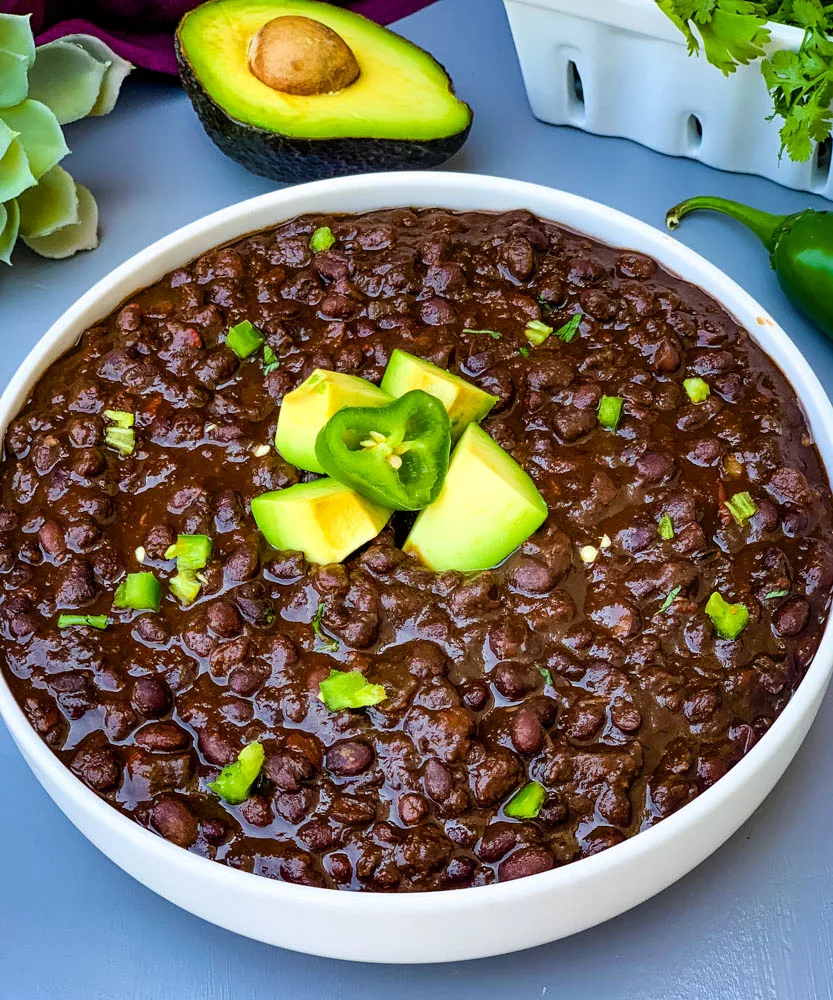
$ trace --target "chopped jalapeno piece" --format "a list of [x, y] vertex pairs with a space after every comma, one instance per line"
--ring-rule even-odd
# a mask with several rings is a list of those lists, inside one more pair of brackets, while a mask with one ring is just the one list
[[321, 644], [321, 648], [326, 651], [332, 652], [336, 651], [339, 647], [338, 641], [329, 637], [323, 630], [322, 621], [325, 608], [324, 603], [320, 601], [314, 615], [311, 623], [316, 636]]
[[105, 427], [105, 443], [124, 456], [131, 455], [135, 448], [136, 439], [133, 427], [135, 420], [134, 414], [126, 411], [110, 410], [104, 410], [104, 416], [111, 422], [111, 426]]
[[691, 402], [695, 404], [704, 402], [710, 395], [710, 388], [707, 382], [701, 378], [696, 377], [684, 379], [683, 385], [688, 396]]
[[122, 428], [130, 428], [134, 426], [135, 420], [135, 414], [126, 411], [110, 410], [108, 409], [104, 411], [104, 416], [115, 425]]
[[201, 588], [201, 584], [193, 570], [179, 570], [169, 581], [169, 588], [171, 592], [182, 604], [187, 605], [193, 603], [199, 595]]
[[273, 371], [280, 367], [280, 361], [272, 347], [267, 344], [263, 349], [263, 367], [264, 375], [268, 375]]
[[105, 443], [124, 456], [132, 454], [135, 449], [136, 439], [134, 430], [113, 426], [105, 429]]
[[329, 250], [335, 244], [336, 239], [330, 228], [325, 226], [317, 228], [312, 235], [310, 241], [310, 247], [314, 253], [323, 252]]
[[777, 590], [771, 591], [766, 594], [764, 599], [768, 600], [773, 599], [789, 596], [790, 591], [783, 589], [781, 590]]
[[223, 768], [217, 779], [209, 784], [209, 788], [227, 802], [231, 804], [240, 804], [248, 798], [252, 786], [259, 775], [262, 767], [265, 755], [262, 745], [258, 742], [253, 742], [244, 747], [239, 753], [237, 760]]
[[315, 450], [316, 458], [327, 475], [382, 507], [401, 510], [422, 510], [438, 497], [447, 472], [451, 446], [450, 419], [444, 406], [437, 398], [415, 388], [388, 404], [377, 407], [347, 407], [334, 414], [318, 435]]
[[501, 338], [501, 334], [496, 331], [488, 329], [479, 329], [465, 328], [461, 331], [466, 334], [477, 335], [486, 335], [496, 340]]
[[530, 356], [529, 348], [521, 347], [517, 350], [522, 357], [527, 358]]
[[601, 398], [598, 411], [598, 421], [604, 427], [610, 430], [615, 430], [620, 422], [623, 406], [623, 398], [618, 396], [611, 396], [603, 395]]
[[571, 317], [567, 322], [554, 332], [555, 336], [564, 343], [570, 343], [577, 334], [583, 315], [580, 311]]
[[197, 570], [205, 567], [211, 555], [212, 543], [209, 537], [201, 534], [185, 535], [179, 534], [176, 543], [168, 547], [164, 555], [166, 560], [176, 558], [177, 571]]
[[657, 614], [662, 614], [670, 608], [682, 589], [681, 586], [674, 587], [666, 597]]
[[105, 615], [85, 615], [61, 614], [58, 619], [58, 627], [62, 629], [75, 626], [87, 626], [101, 630], [105, 630], [109, 624], [109, 618]]
[[319, 700], [323, 702], [330, 711], [338, 711], [344, 709], [355, 709], [379, 704], [387, 698], [383, 685], [368, 683], [363, 675], [358, 670], [348, 671], [332, 670], [327, 678], [319, 683]]
[[710, 597], [705, 607], [705, 611], [711, 620], [719, 637], [723, 639], [734, 640], [747, 626], [749, 619], [749, 611], [742, 603], [730, 604], [715, 590]]
[[511, 818], [524, 819], [532, 819], [538, 816], [546, 798], [546, 792], [544, 786], [536, 781], [531, 781], [518, 791], [509, 801], [504, 809], [505, 814]]
[[725, 505], [739, 526], [743, 527], [754, 515], [757, 511], [757, 507], [748, 492], [741, 492], [736, 494], [729, 500], [725, 501]]
[[524, 333], [528, 341], [534, 346], [539, 346], [544, 343], [553, 332], [553, 328], [539, 320], [531, 320], [525, 326]]
[[658, 535], [664, 540], [670, 540], [674, 537], [675, 533], [672, 519], [668, 513], [663, 513], [660, 518], [658, 525]]
[[265, 340], [264, 336], [249, 320], [244, 320], [228, 329], [225, 343], [239, 358], [244, 359], [261, 347]]
[[158, 612], [161, 604], [161, 585], [152, 572], [129, 573], [124, 581], [118, 586], [113, 603], [114, 608], [130, 608], [136, 610], [150, 610]]

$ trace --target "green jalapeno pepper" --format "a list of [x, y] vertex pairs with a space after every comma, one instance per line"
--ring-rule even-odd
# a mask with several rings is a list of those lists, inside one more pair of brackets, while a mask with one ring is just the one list
[[711, 210], [724, 214], [744, 224], [758, 237], [769, 251], [771, 265], [784, 292], [794, 305], [805, 313], [825, 333], [833, 339], [833, 213], [809, 209], [790, 215], [773, 215], [724, 198], [703, 196], [689, 199], [671, 209], [667, 214], [666, 221], [669, 229], [674, 230], [685, 216], [694, 211]]
[[446, 409], [438, 399], [421, 390], [411, 390], [387, 405], [376, 407], [347, 407], [334, 414], [317, 436], [315, 451], [317, 460], [328, 475], [383, 507], [401, 510], [421, 510], [435, 500], [441, 489], [447, 471], [451, 445], [450, 422]]

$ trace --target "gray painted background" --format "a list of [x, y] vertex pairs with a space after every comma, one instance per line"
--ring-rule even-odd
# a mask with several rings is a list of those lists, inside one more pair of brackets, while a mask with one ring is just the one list
[[[284, 997], [299, 1000], [359, 1000], [366, 997], [507, 1000], [538, 997], [589, 1000], [748, 1000], [833, 998], [833, 702], [829, 696], [804, 747], [770, 799], [733, 839], [685, 880], [628, 914], [576, 937], [523, 954], [465, 964], [416, 968], [359, 966], [301, 956], [256, 944], [210, 926], [156, 897], [110, 864], [71, 827], [36, 783], [0, 725], [0, 1000], [241, 1000]], [[133, 78], [113, 116], [69, 126], [70, 170], [94, 191], [101, 205], [104, 233], [101, 249], [64, 262], [45, 262], [19, 250], [14, 268], [0, 270], [0, 381], [5, 382], [33, 342], [82, 291], [129, 255], [187, 221], [272, 187], [228, 161], [206, 140], [184, 96], [174, 84]], [[666, 158], [624, 141], [602, 139], [537, 123], [529, 112], [500, 0], [442, 0], [400, 24], [400, 31], [429, 49], [452, 71], [459, 91], [476, 109], [473, 136], [449, 168], [537, 181], [597, 199], [659, 226], [668, 207], [689, 194], [710, 193], [746, 199], [772, 211], [791, 211], [820, 201], [757, 179], [722, 174], [691, 162]], [[796, 314], [776, 287], [762, 249], [751, 236], [714, 217], [690, 220], [679, 235], [746, 287], [784, 324], [831, 391], [833, 346]]]

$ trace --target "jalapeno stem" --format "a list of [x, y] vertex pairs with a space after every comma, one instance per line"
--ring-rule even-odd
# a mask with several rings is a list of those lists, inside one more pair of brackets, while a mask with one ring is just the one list
[[705, 210], [715, 211], [726, 215], [742, 223], [754, 233], [768, 249], [772, 250], [777, 232], [787, 217], [775, 215], [723, 198], [707, 196], [699, 196], [686, 200], [669, 210], [666, 216], [667, 228], [672, 231], [677, 228], [684, 217], [694, 211]]

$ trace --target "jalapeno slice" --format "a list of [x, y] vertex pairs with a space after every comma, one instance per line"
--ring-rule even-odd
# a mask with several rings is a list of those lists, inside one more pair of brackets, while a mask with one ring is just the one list
[[446, 409], [438, 399], [421, 390], [412, 390], [390, 403], [380, 407], [347, 407], [334, 414], [318, 435], [316, 442], [316, 458], [328, 475], [378, 504], [388, 508], [411, 511], [420, 510], [432, 503], [440, 493], [448, 466], [451, 445], [450, 422]]

